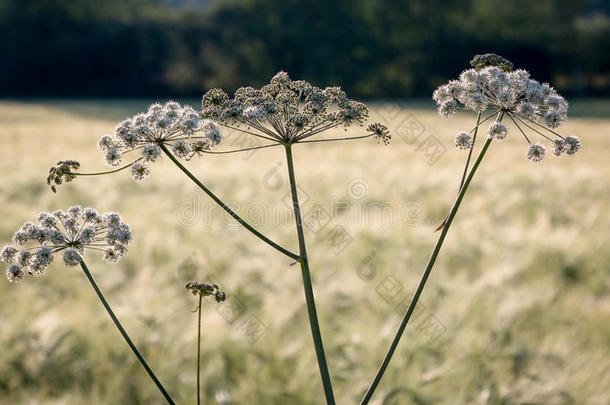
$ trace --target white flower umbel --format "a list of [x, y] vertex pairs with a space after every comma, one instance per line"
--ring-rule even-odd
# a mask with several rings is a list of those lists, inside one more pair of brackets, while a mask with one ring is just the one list
[[[368, 118], [368, 108], [362, 103], [348, 98], [345, 92], [339, 87], [318, 88], [303, 80], [293, 81], [286, 72], [279, 72], [271, 79], [270, 83], [258, 89], [247, 87], [239, 88], [231, 99], [222, 89], [211, 89], [202, 97], [202, 117], [216, 120], [219, 124], [256, 137], [280, 144], [287, 144], [303, 142], [310, 137], [338, 127], [346, 129], [353, 125], [363, 125]], [[391, 138], [387, 127], [379, 123], [369, 125], [367, 135], [332, 139], [337, 140], [364, 138], [372, 136], [382, 143], [387, 144]], [[322, 139], [308, 142], [327, 141], [331, 139]]]
[[[104, 162], [114, 169], [95, 173], [82, 173], [77, 171], [81, 168], [79, 162], [70, 160], [58, 162], [56, 166], [52, 167], [47, 178], [47, 183], [55, 193], [57, 185], [72, 181], [78, 176], [93, 176], [109, 174], [131, 168], [132, 177], [139, 181], [150, 175], [150, 164], [160, 158], [163, 148], [169, 148], [180, 158], [187, 160], [207, 152], [222, 141], [219, 127], [214, 121], [201, 118], [199, 113], [189, 106], [184, 106], [172, 101], [162, 104], [155, 103], [148, 108], [147, 112], [138, 114], [119, 123], [113, 134], [102, 135], [97, 144], [99, 150], [104, 154]], [[122, 166], [126, 157], [130, 157], [128, 162]]]
[[26, 275], [42, 275], [54, 260], [54, 256], [61, 253], [63, 262], [66, 266], [75, 266], [79, 264], [86, 250], [93, 250], [103, 252], [108, 262], [115, 262], [126, 253], [132, 238], [129, 226], [121, 220], [120, 216], [116, 213], [98, 214], [95, 209], [75, 206], [65, 211], [59, 210], [52, 213], [41, 213], [36, 222], [27, 222], [13, 235], [13, 244], [5, 246], [0, 252], [0, 260], [9, 265], [7, 272], [7, 278], [12, 282], [20, 281]]
[[[546, 148], [540, 144], [531, 142], [521, 127], [521, 125], [552, 142], [554, 155], [575, 154], [582, 147], [578, 138], [571, 136], [564, 138], [553, 130], [567, 117], [567, 102], [547, 84], [541, 84], [530, 78], [528, 73], [523, 70], [512, 71], [513, 64], [500, 56], [494, 54], [476, 55], [471, 64], [475, 69], [469, 69], [461, 73], [458, 80], [453, 80], [438, 88], [432, 96], [438, 105], [439, 115], [448, 118], [460, 110], [469, 110], [477, 113], [477, 123], [471, 131], [458, 133], [454, 141], [458, 148], [469, 150], [461, 180], [458, 195], [447, 217], [437, 229], [440, 234], [421, 278], [389, 348], [376, 375], [362, 400], [361, 405], [367, 405], [371, 399], [388, 366], [403, 335], [433, 268], [447, 234], [475, 174], [493, 141], [505, 139], [508, 131], [502, 120], [508, 117], [523, 135], [529, 145], [526, 155], [531, 162], [540, 162], [546, 154]], [[470, 162], [479, 126], [492, 118], [496, 119], [489, 127], [487, 136], [471, 168]], [[549, 137], [542, 130], [555, 136], [554, 140]]]
[[539, 144], [532, 144], [528, 149], [526, 155], [529, 160], [535, 163], [542, 161], [544, 159], [546, 152], [546, 148], [543, 146]]
[[[461, 73], [458, 80], [453, 80], [437, 88], [432, 95], [438, 106], [439, 114], [444, 117], [450, 117], [460, 110], [469, 110], [480, 114], [489, 113], [478, 125], [502, 113], [504, 117], [508, 117], [528, 143], [528, 149], [532, 142], [526, 132], [541, 136], [550, 142], [553, 147], [553, 154], [558, 156], [564, 153], [572, 155], [580, 149], [580, 141], [574, 136], [564, 138], [554, 130], [567, 119], [568, 103], [557, 91], [548, 84], [539, 82], [531, 78], [529, 73], [522, 69], [512, 71], [512, 63], [496, 55], [480, 55], [471, 63], [474, 68], [466, 70]], [[489, 127], [489, 136], [500, 141], [505, 138], [508, 132], [505, 124], [495, 123]]]
[[454, 142], [456, 146], [460, 149], [465, 150], [470, 149], [470, 148], [472, 144], [472, 138], [470, 134], [464, 131], [460, 131], [455, 137]]
[[316, 310], [302, 219], [298, 200], [296, 175], [294, 165], [293, 144], [350, 140], [373, 137], [380, 143], [388, 144], [391, 136], [386, 126], [380, 123], [369, 123], [365, 134], [358, 136], [329, 138], [321, 135], [326, 132], [338, 128], [346, 129], [355, 126], [363, 126], [368, 119], [369, 110], [363, 103], [350, 99], [340, 87], [319, 88], [301, 80], [294, 81], [284, 72], [279, 72], [271, 79], [270, 83], [258, 89], [250, 87], [243, 87], [237, 90], [232, 98], [221, 89], [212, 89], [202, 97], [202, 117], [216, 120], [220, 125], [266, 141], [264, 145], [256, 147], [224, 152], [228, 153], [259, 149], [281, 145], [285, 150], [288, 173], [299, 248], [298, 261], [301, 267], [305, 297], [314, 344], [327, 404], [335, 404], [333, 391]]
[[154, 373], [133, 342], [119, 321], [84, 261], [83, 256], [86, 250], [101, 251], [108, 262], [116, 262], [125, 254], [132, 239], [130, 228], [117, 213], [108, 213], [101, 215], [93, 208], [83, 208], [74, 205], [67, 210], [59, 210], [52, 213], [41, 212], [36, 222], [27, 222], [14, 234], [13, 244], [5, 246], [0, 252], [0, 261], [8, 264], [6, 275], [9, 282], [16, 283], [28, 275], [41, 275], [53, 261], [55, 255], [61, 253], [64, 264], [71, 267], [80, 265], [84, 273], [113, 322], [132, 351], [168, 403], [174, 405], [175, 403]]
[[[348, 98], [339, 87], [318, 88], [304, 81], [292, 81], [285, 72], [280, 72], [272, 78], [270, 83], [259, 89], [247, 87], [238, 89], [232, 99], [220, 89], [209, 90], [202, 98], [202, 110], [197, 118], [192, 109], [171, 102], [164, 105], [156, 104], [150, 107], [147, 113], [137, 115], [119, 124], [113, 135], [103, 137], [97, 146], [104, 151], [107, 163], [117, 168], [101, 173], [77, 173], [78, 165], [70, 161], [61, 162], [49, 172], [49, 185], [73, 180], [77, 176], [110, 174], [131, 167], [131, 175], [139, 181], [149, 174], [148, 165], [164, 155], [235, 220], [262, 241], [300, 264], [307, 310], [325, 395], [328, 403], [334, 403], [334, 396], [315, 307], [314, 297], [304, 233], [298, 199], [292, 149], [293, 144], [300, 143], [325, 142], [371, 137], [384, 144], [389, 143], [391, 136], [386, 126], [379, 123], [369, 124], [365, 133], [359, 136], [314, 139], [313, 137], [333, 129], [364, 125], [368, 118], [368, 108], [362, 103]], [[201, 154], [222, 154], [249, 151], [278, 146], [285, 149], [299, 248], [298, 254], [288, 250], [261, 233], [237, 214], [183, 164], [183, 160], [188, 160]], [[257, 146], [232, 150], [210, 150], [222, 141], [217, 123], [227, 128], [268, 141]], [[131, 153], [138, 154], [137, 159], [121, 167], [120, 163], [124, 156]], [[114, 262], [116, 251], [105, 253], [106, 260]], [[72, 259], [68, 253], [67, 262]]]
[[[123, 121], [117, 125], [113, 135], [104, 135], [98, 143], [98, 147], [105, 153], [106, 163], [112, 166], [118, 166], [125, 155], [135, 152], [146, 162], [154, 162], [161, 154], [159, 146], [161, 144], [171, 147], [179, 157], [189, 159], [192, 155], [212, 147], [220, 143], [220, 132], [218, 126], [213, 121], [201, 119], [198, 113], [192, 107], [186, 106], [171, 101], [164, 104], [152, 104], [146, 113], [141, 113]], [[137, 174], [132, 171], [135, 179], [140, 180], [147, 171], [140, 167]]]

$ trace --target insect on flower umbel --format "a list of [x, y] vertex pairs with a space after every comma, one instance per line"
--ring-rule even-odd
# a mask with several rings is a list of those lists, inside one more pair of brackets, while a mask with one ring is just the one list
[[[509, 118], [528, 143], [526, 157], [533, 162], [539, 162], [545, 157], [546, 147], [539, 143], [532, 142], [526, 132], [540, 136], [550, 142], [553, 155], [558, 156], [563, 154], [572, 155], [580, 150], [582, 142], [575, 136], [562, 136], [554, 130], [567, 118], [568, 102], [548, 84], [539, 82], [531, 78], [528, 72], [522, 69], [513, 70], [513, 64], [505, 59], [493, 54], [476, 56], [471, 63], [474, 68], [463, 71], [457, 80], [452, 80], [436, 89], [432, 97], [437, 104], [439, 114], [447, 119], [460, 110], [469, 110], [480, 114], [489, 113], [486, 117], [481, 118], [476, 127], [468, 132], [462, 131], [455, 138], [455, 145], [461, 149], [469, 149], [472, 142], [471, 134], [481, 125], [488, 120], [501, 115]], [[506, 137], [508, 130], [503, 122], [496, 121], [488, 127], [488, 136], [500, 141]]]

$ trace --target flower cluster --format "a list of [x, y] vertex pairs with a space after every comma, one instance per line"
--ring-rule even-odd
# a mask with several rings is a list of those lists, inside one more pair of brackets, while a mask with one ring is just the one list
[[[476, 55], [471, 63], [475, 68], [466, 70], [460, 74], [459, 79], [451, 81], [434, 90], [433, 99], [437, 103], [440, 116], [451, 117], [460, 109], [483, 113], [488, 110], [492, 110], [491, 114], [482, 120], [479, 125], [494, 116], [507, 117], [514, 123], [530, 145], [527, 152], [527, 157], [534, 162], [541, 161], [545, 154], [544, 146], [531, 142], [522, 127], [526, 128], [550, 141], [553, 146], [553, 154], [559, 156], [564, 153], [570, 155], [575, 153], [582, 147], [580, 142], [576, 136], [563, 137], [554, 131], [567, 117], [568, 102], [549, 85], [532, 79], [527, 71], [521, 69], [512, 71], [512, 63], [496, 55]], [[507, 127], [499, 121], [489, 126], [488, 135], [494, 139], [501, 140], [507, 136]], [[456, 146], [463, 148], [470, 143], [461, 132], [455, 139]]]
[[186, 290], [191, 292], [194, 295], [213, 296], [216, 302], [220, 303], [226, 299], [226, 294], [220, 290], [218, 285], [214, 284], [203, 283], [194, 281], [190, 281], [185, 286]]
[[[235, 128], [247, 128], [249, 134], [280, 143], [295, 143], [332, 128], [341, 127], [345, 128], [355, 125], [363, 125], [368, 118], [368, 108], [362, 103], [348, 98], [343, 90], [337, 87], [318, 88], [303, 80], [291, 80], [287, 73], [279, 72], [271, 79], [270, 83], [259, 89], [248, 87], [239, 88], [231, 99], [222, 89], [211, 89], [202, 98], [202, 117], [216, 120], [222, 125]], [[386, 127], [380, 124], [374, 124], [369, 129], [369, 134], [385, 144], [389, 141], [390, 135]]]
[[128, 246], [132, 239], [130, 228], [117, 213], [99, 214], [95, 209], [73, 206], [66, 211], [60, 210], [50, 213], [41, 213], [36, 222], [27, 222], [13, 235], [13, 243], [4, 247], [0, 252], [0, 261], [8, 264], [7, 277], [10, 282], [16, 282], [23, 279], [25, 275], [39, 275], [44, 273], [53, 260], [56, 253], [63, 252], [63, 262], [68, 266], [74, 266], [78, 265], [86, 249], [104, 252], [104, 259], [109, 262], [118, 262], [122, 256], [126, 254]]
[[80, 163], [76, 161], [70, 160], [64, 161], [59, 161], [56, 166], [50, 168], [48, 177], [47, 178], [47, 183], [51, 188], [52, 192], [56, 192], [56, 185], [60, 185], [66, 182], [70, 182], [75, 179], [76, 175], [74, 174], [80, 167]]
[[220, 130], [216, 123], [207, 119], [201, 119], [199, 115], [192, 107], [182, 106], [176, 102], [171, 101], [162, 105], [157, 103], [150, 106], [147, 112], [138, 114], [119, 123], [112, 135], [103, 135], [98, 142], [98, 148], [105, 154], [105, 162], [111, 166], [119, 166], [125, 154], [136, 151], [140, 154], [138, 160], [130, 165], [133, 178], [140, 181], [151, 173], [147, 163], [153, 162], [161, 156], [160, 144], [170, 146], [174, 154], [181, 158], [188, 160], [196, 155], [206, 151], [219, 144], [221, 140]]

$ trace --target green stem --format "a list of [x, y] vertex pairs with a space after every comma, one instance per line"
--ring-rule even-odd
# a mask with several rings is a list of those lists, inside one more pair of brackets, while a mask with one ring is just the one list
[[372, 136], [372, 134], [368, 134], [366, 135], [358, 136], [346, 137], [340, 138], [342, 137], [336, 138], [320, 139], [312, 140], [296, 141], [293, 143], [312, 143], [327, 142], [336, 141], [353, 140], [367, 138]]
[[110, 316], [112, 320], [124, 339], [132, 350], [134, 354], [151, 378], [169, 404], [175, 405], [175, 403], [147, 363], [124, 329], [108, 303], [89, 270], [84, 261], [81, 258], [80, 264], [85, 274], [100, 300]]
[[143, 159], [143, 157], [140, 157], [124, 166], [112, 170], [100, 172], [84, 173], [74, 172], [69, 174], [77, 176], [94, 176], [110, 174], [119, 172], [130, 167], [135, 163]]
[[467, 175], [470, 162], [476, 139], [481, 116], [481, 113], [478, 113], [477, 117], [477, 121], [473, 135], [472, 139], [467, 158], [462, 176], [460, 184], [460, 190], [463, 186]]
[[[418, 301], [433, 267], [451, 224], [459, 208], [461, 202], [474, 176], [492, 141], [492, 138], [488, 137], [471, 169], [447, 218], [445, 226], [442, 229], [441, 233], [427, 264], [425, 270], [414, 295], [404, 316], [386, 355], [374, 379], [362, 400], [361, 405], [368, 404], [384, 374], [396, 349]], [[497, 122], [502, 121], [503, 113], [498, 116]]]
[[200, 369], [201, 347], [201, 327], [202, 309], [201, 304], [202, 306], [202, 301], [203, 295], [201, 291], [199, 295], [198, 318], [198, 338], [197, 361], [197, 404], [200, 405]]
[[295, 260], [299, 260], [300, 256], [293, 253], [274, 242], [258, 231], [249, 224], [232, 210], [209, 189], [194, 176], [166, 147], [162, 142], [158, 145], [170, 159], [181, 170], [201, 189], [207, 194], [225, 211], [240, 224], [264, 242], [289, 257]]
[[292, 155], [291, 144], [286, 144], [285, 149], [289, 175], [290, 185], [298, 239], [299, 241], [300, 261], [305, 296], [309, 319], [311, 329], [318, 363], [326, 399], [327, 405], [334, 405], [335, 401], [333, 391], [322, 340], [318, 319], [307, 254], [297, 191], [295, 175]]

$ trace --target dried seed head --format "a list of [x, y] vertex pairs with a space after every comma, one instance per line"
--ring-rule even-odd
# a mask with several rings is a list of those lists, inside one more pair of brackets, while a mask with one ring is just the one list
[[380, 123], [374, 123], [367, 126], [367, 130], [376, 140], [377, 138], [378, 143], [383, 143], [387, 146], [389, 144], [391, 139], [391, 135], [387, 127]]
[[204, 283], [194, 281], [190, 281], [185, 286], [186, 290], [191, 292], [194, 295], [201, 295], [204, 297], [209, 296], [213, 296], [216, 302], [221, 302], [225, 300], [226, 294], [219, 289], [218, 285], [214, 284]]
[[56, 192], [56, 185], [60, 185], [64, 183], [70, 182], [76, 178], [75, 172], [80, 168], [80, 163], [76, 161], [70, 160], [60, 161], [54, 166], [49, 169], [49, 173], [46, 181], [49, 186], [53, 192]]

